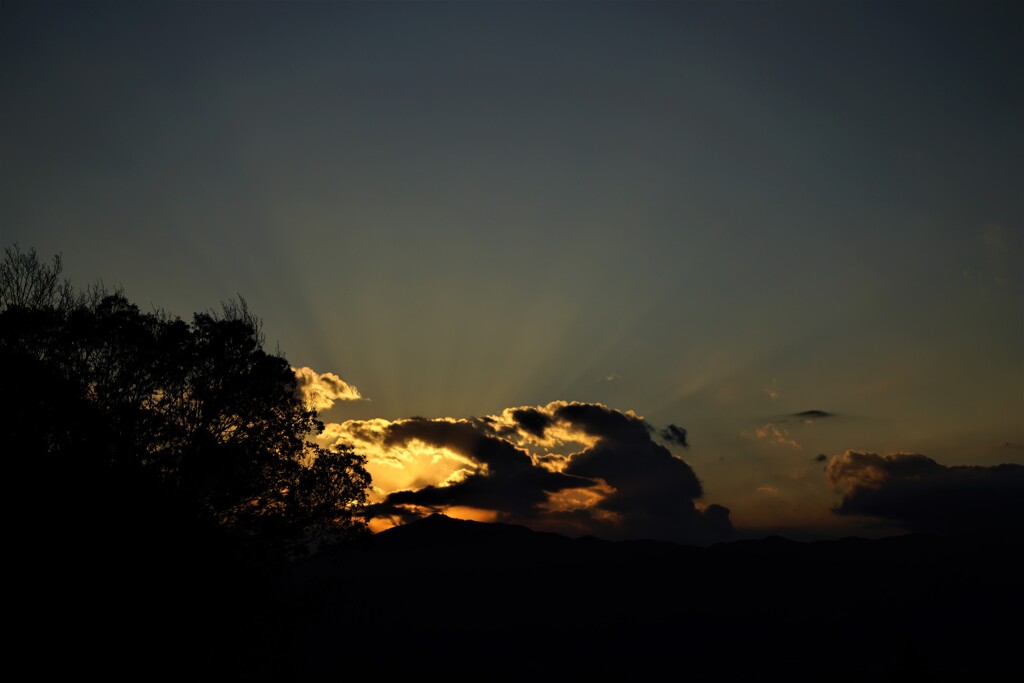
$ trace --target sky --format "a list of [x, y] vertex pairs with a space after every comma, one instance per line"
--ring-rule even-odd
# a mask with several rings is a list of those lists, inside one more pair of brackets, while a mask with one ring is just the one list
[[185, 318], [240, 295], [263, 320], [269, 348], [283, 351], [327, 425], [321, 442], [350, 444], [369, 456], [379, 528], [432, 510], [571, 533], [707, 542], [731, 526], [735, 534], [811, 538], [939, 528], [924, 502], [953, 487], [967, 508], [1011, 479], [1019, 492], [1024, 433], [1024, 9], [1012, 2], [317, 2], [25, 3], [4, 1], [0, 10], [0, 242], [62, 256], [72, 282], [118, 284], [144, 309], [157, 306]]

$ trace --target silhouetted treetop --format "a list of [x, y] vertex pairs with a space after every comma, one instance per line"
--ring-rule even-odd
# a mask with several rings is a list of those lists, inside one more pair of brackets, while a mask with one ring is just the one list
[[366, 531], [360, 514], [370, 482], [363, 457], [347, 448], [325, 449], [308, 440], [324, 427], [296, 394], [296, 378], [286, 358], [264, 351], [260, 322], [242, 299], [222, 305], [222, 311], [197, 313], [189, 323], [160, 311], [143, 313], [120, 292], [109, 292], [100, 285], [78, 293], [61, 277], [60, 257], [47, 264], [16, 246], [7, 249], [0, 271], [0, 367], [6, 375], [0, 394], [0, 409], [8, 426], [5, 440], [34, 477], [59, 490], [57, 508], [85, 515], [101, 506], [117, 519], [139, 514], [127, 502], [126, 490], [143, 491], [179, 516], [210, 523], [239, 541], [281, 558]]

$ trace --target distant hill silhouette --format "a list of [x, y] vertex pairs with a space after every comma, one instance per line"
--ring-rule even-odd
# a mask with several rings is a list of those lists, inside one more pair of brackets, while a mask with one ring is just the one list
[[720, 544], [705, 548], [650, 541], [607, 542], [590, 537], [574, 539], [513, 525], [478, 523], [436, 515], [379, 533], [361, 548], [326, 552], [295, 565], [294, 582], [316, 616], [307, 625], [305, 663], [313, 673], [327, 675], [346, 671], [346, 648], [365, 648], [382, 654], [381, 672], [416, 674], [432, 671], [452, 680], [484, 680], [494, 672], [543, 680], [555, 676], [608, 674], [636, 680], [660, 680], [665, 670], [684, 680], [937, 680], [1022, 671], [1014, 623], [1023, 608], [1018, 564], [1020, 539], [912, 535], [875, 540], [853, 539], [800, 543], [777, 537]]

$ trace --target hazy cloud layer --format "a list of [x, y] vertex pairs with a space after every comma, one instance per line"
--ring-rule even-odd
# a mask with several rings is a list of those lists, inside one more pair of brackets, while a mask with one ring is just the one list
[[834, 510], [839, 514], [861, 514], [889, 520], [908, 530], [945, 533], [998, 529], [1020, 529], [1024, 522], [1024, 466], [1009, 464], [993, 466], [944, 466], [923, 455], [915, 454], [883, 455], [849, 451], [830, 460], [826, 474], [833, 488], [842, 494], [842, 500]]
[[[349, 443], [368, 455], [371, 466], [380, 466], [384, 480], [374, 475], [381, 489], [371, 513], [397, 521], [435, 511], [464, 508], [491, 513], [495, 519], [526, 524], [535, 528], [574, 534], [592, 534], [608, 538], [653, 538], [691, 542], [710, 542], [727, 538], [731, 532], [728, 509], [716, 505], [702, 506], [694, 502], [702, 495], [702, 485], [688, 464], [652, 439], [653, 429], [642, 417], [598, 404], [558, 402], [542, 406], [509, 408], [498, 415], [466, 419], [453, 418], [356, 421], [329, 425], [325, 432], [327, 439]], [[666, 431], [674, 442], [685, 444], [685, 430], [672, 424]]]
[[336, 401], [357, 400], [362, 398], [357, 388], [347, 383], [334, 373], [318, 373], [307, 366], [300, 368], [292, 368], [296, 377], [296, 395], [306, 402], [311, 408], [319, 411], [328, 409], [333, 406]]

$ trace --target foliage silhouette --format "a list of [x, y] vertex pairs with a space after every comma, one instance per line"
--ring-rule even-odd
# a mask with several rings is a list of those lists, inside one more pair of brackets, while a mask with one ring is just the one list
[[[45, 587], [60, 611], [120, 613], [117, 635], [156, 658], [154, 630], [170, 638], [174, 621], [182, 618], [204, 643], [190, 657], [177, 653], [181, 668], [210, 668], [206, 648], [222, 650], [232, 640], [220, 629], [234, 623], [234, 638], [246, 641], [246, 666], [259, 668], [259, 657], [283, 646], [270, 644], [278, 616], [267, 606], [281, 601], [280, 583], [290, 560], [330, 544], [361, 537], [367, 530], [361, 514], [370, 482], [363, 456], [347, 448], [324, 449], [309, 440], [324, 427], [313, 410], [296, 393], [296, 377], [285, 357], [264, 352], [260, 323], [243, 300], [224, 304], [221, 311], [197, 313], [189, 323], [160, 311], [144, 313], [119, 291], [109, 291], [101, 284], [77, 292], [62, 276], [59, 256], [48, 264], [15, 246], [7, 248], [0, 269], [0, 410], [3, 443], [24, 501], [19, 507], [23, 547], [36, 559], [32, 579]], [[89, 580], [95, 600], [53, 589], [68, 581], [55, 567], [66, 564], [66, 557], [76, 558], [78, 579]], [[244, 676], [234, 663], [229, 674]]]
[[8, 248], [0, 273], [0, 352], [13, 380], [5, 383], [3, 408], [13, 432], [7, 439], [26, 455], [54, 466], [121, 474], [160, 488], [197, 518], [206, 519], [264, 551], [294, 556], [325, 542], [352, 537], [366, 528], [359, 514], [369, 483], [363, 457], [346, 448], [321, 448], [306, 438], [322, 430], [317, 414], [297, 397], [295, 376], [285, 358], [264, 352], [260, 323], [242, 300], [225, 304], [222, 312], [197, 313], [190, 324], [161, 312], [143, 313], [120, 292], [108, 293], [101, 285], [81, 295], [59, 280], [61, 261], [56, 257], [50, 267], [15, 247]]

